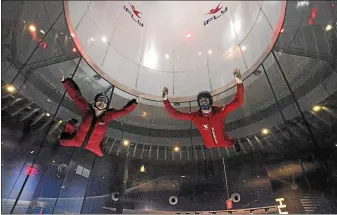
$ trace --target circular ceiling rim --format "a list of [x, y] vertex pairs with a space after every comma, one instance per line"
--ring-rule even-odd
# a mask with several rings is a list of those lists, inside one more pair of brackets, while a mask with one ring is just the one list
[[[162, 102], [162, 97], [143, 93], [139, 91], [125, 86], [114, 79], [105, 73], [88, 55], [85, 50], [82, 46], [81, 43], [77, 37], [73, 37], [72, 39], [77, 49], [82, 57], [93, 70], [93, 71], [97, 73], [104, 79], [115, 87], [126, 93], [146, 100], [158, 102]], [[244, 81], [247, 78], [262, 64], [272, 50], [278, 39], [282, 27], [285, 19], [286, 6], [287, 6], [286, 0], [282, 0], [282, 6], [280, 18], [274, 31], [272, 38], [269, 43], [266, 49], [254, 64], [248, 69], [244, 72], [242, 72], [242, 77]], [[76, 31], [72, 24], [69, 13], [68, 2], [70, 0], [63, 0], [64, 11], [66, 20], [67, 27], [70, 34], [76, 35]], [[211, 95], [218, 95], [236, 86], [236, 82], [233, 81], [221, 87], [211, 91]], [[169, 97], [171, 102], [190, 102], [196, 100], [196, 96], [188, 96], [184, 97]]]

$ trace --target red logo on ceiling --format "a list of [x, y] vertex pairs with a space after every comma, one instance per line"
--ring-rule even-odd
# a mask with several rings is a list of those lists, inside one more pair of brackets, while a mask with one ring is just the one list
[[[140, 14], [143, 14], [138, 10], [137, 10], [135, 6], [130, 4], [129, 2], [129, 4], [131, 8], [131, 10], [126, 6], [124, 5], [123, 9], [127, 12], [136, 23], [142, 27], [144, 26], [144, 22], [143, 24], [139, 19], [141, 19]], [[134, 18], [138, 18], [137, 20]]]
[[208, 14], [214, 14], [221, 10], [222, 7], [221, 2], [220, 2], [218, 6], [214, 9], [211, 9], [209, 13], [205, 14], [207, 15]]
[[[223, 7], [221, 3], [223, 2], [221, 1], [217, 6], [216, 8], [212, 9], [207, 13], [204, 15], [214, 15], [205, 21], [204, 22], [204, 26], [208, 24], [212, 21], [219, 18], [221, 16], [225, 13], [227, 12], [227, 7], [226, 7], [222, 10], [221, 10]], [[219, 12], [220, 10], [220, 14], [219, 15], [215, 15]]]

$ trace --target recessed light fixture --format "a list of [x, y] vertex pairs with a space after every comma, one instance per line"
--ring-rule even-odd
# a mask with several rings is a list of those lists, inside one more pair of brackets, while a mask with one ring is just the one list
[[209, 49], [208, 54], [212, 54], [212, 50], [210, 50]]
[[13, 85], [10, 84], [6, 86], [6, 90], [10, 93], [12, 93], [16, 91], [16, 87]]
[[266, 135], [269, 133], [269, 130], [264, 128], [263, 130], [262, 128], [262, 132], [265, 136]]
[[165, 54], [165, 58], [168, 59], [169, 59], [170, 55], [169, 57], [169, 54]]
[[327, 25], [325, 30], [328, 31], [330, 31], [332, 29], [332, 25], [329, 24]]
[[174, 146], [174, 151], [177, 152], [179, 151], [179, 147], [177, 145], [175, 148]]
[[284, 32], [284, 28], [283, 27], [280, 31], [282, 34]]
[[103, 35], [102, 40], [103, 42], [107, 42], [107, 38], [104, 36]]
[[72, 36], [70, 37], [75, 37], [75, 34], [73, 33], [69, 34]]
[[129, 140], [124, 140], [123, 143], [124, 146], [128, 146], [129, 144]]
[[199, 52], [198, 55], [202, 55], [202, 52]]
[[74, 47], [73, 47], [72, 52], [76, 53], [75, 52], [78, 50]]
[[241, 49], [243, 51], [247, 50], [246, 49], [246, 46], [242, 46]]
[[94, 40], [95, 39], [91, 37], [90, 40], [91, 41], [93, 42]]
[[192, 36], [189, 32], [187, 35], [186, 33], [186, 37], [189, 38]]
[[31, 26], [30, 24], [28, 28], [31, 32], [35, 32], [36, 30], [36, 29], [35, 25], [31, 24]]
[[315, 112], [319, 112], [322, 108], [321, 106], [317, 105], [316, 105], [311, 109]]
[[40, 33], [45, 34], [45, 33], [41, 28]]

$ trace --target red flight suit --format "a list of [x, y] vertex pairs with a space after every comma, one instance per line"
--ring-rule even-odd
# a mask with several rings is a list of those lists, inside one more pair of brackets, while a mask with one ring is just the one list
[[200, 110], [190, 113], [184, 113], [177, 110], [173, 107], [168, 100], [164, 100], [165, 107], [170, 115], [174, 118], [182, 120], [191, 120], [196, 126], [201, 134], [205, 145], [207, 149], [213, 148], [228, 147], [232, 147], [236, 140], [228, 137], [225, 133], [225, 120], [228, 114], [238, 108], [243, 104], [244, 100], [244, 88], [243, 84], [237, 84], [237, 93], [233, 101], [225, 106], [221, 107], [216, 106], [212, 106], [212, 110], [209, 114], [205, 114]]
[[[99, 156], [103, 156], [103, 153], [100, 147], [101, 142], [106, 133], [109, 123], [113, 120], [117, 118], [125, 115], [131, 112], [136, 108], [137, 104], [135, 99], [128, 102], [123, 108], [119, 110], [113, 109], [109, 109], [100, 116], [96, 118], [95, 112], [91, 104], [86, 101], [81, 94], [75, 82], [69, 78], [64, 81], [64, 85], [68, 93], [71, 98], [75, 103], [79, 109], [83, 112], [83, 116], [79, 126], [75, 133], [74, 137], [67, 139], [61, 139], [60, 141], [62, 146], [68, 146], [79, 147], [83, 145], [84, 148], [91, 151]], [[68, 132], [71, 133], [75, 131], [74, 124], [67, 123], [64, 132]]]

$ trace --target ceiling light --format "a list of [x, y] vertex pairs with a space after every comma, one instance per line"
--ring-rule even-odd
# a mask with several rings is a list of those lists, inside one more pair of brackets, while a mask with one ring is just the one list
[[40, 33], [45, 34], [45, 33], [41, 28]]
[[107, 38], [104, 36], [103, 35], [102, 40], [103, 42], [107, 42]]
[[242, 46], [241, 49], [243, 51], [247, 50], [246, 49], [246, 46]]
[[199, 52], [198, 55], [202, 55], [202, 52]]
[[140, 168], [140, 172], [144, 173], [145, 171], [145, 166], [143, 164]]
[[332, 29], [332, 25], [329, 24], [327, 25], [325, 30], [328, 31], [330, 31]]
[[123, 143], [124, 146], [128, 146], [129, 144], [129, 140], [124, 140]]
[[317, 105], [316, 105], [311, 109], [315, 112], [319, 112], [322, 108], [321, 106]]
[[35, 32], [36, 30], [36, 29], [35, 25], [31, 24], [31, 26], [30, 24], [28, 28], [31, 32]]
[[282, 34], [284, 32], [284, 28], [283, 27], [280, 31]]
[[55, 160], [52, 162], [55, 163]]
[[33, 152], [35, 151], [31, 151], [31, 154], [35, 153]]
[[170, 55], [169, 57], [169, 54], [165, 54], [165, 58], [168, 59], [169, 59]]
[[64, 121], [61, 120], [59, 120], [58, 123], [60, 124]]
[[307, 5], [309, 5], [309, 1], [298, 1], [297, 3], [297, 7], [309, 6]]
[[210, 50], [209, 49], [208, 54], [212, 54], [212, 50]]
[[192, 35], [190, 33], [185, 35], [187, 36], [185, 37], [190, 38]]
[[10, 84], [6, 86], [6, 88], [7, 92], [12, 93], [16, 91], [16, 87], [14, 85]]
[[177, 152], [179, 151], [179, 147], [177, 145], [175, 148], [174, 146], [174, 151]]
[[50, 115], [50, 113], [46, 113], [46, 116], [49, 117]]
[[147, 112], [143, 112], [142, 115], [142, 117], [146, 117], [147, 116]]
[[185, 176], [180, 176], [183, 178], [185, 178]]
[[75, 37], [75, 34], [73, 33], [69, 34], [72, 36], [70, 37]]
[[90, 42], [91, 40], [93, 43], [94, 39], [95, 38], [90, 38]]
[[72, 52], [76, 53], [75, 52], [78, 50], [74, 47], [73, 47]]
[[262, 128], [262, 134], [267, 135], [269, 132], [269, 130], [264, 128], [263, 130]]

